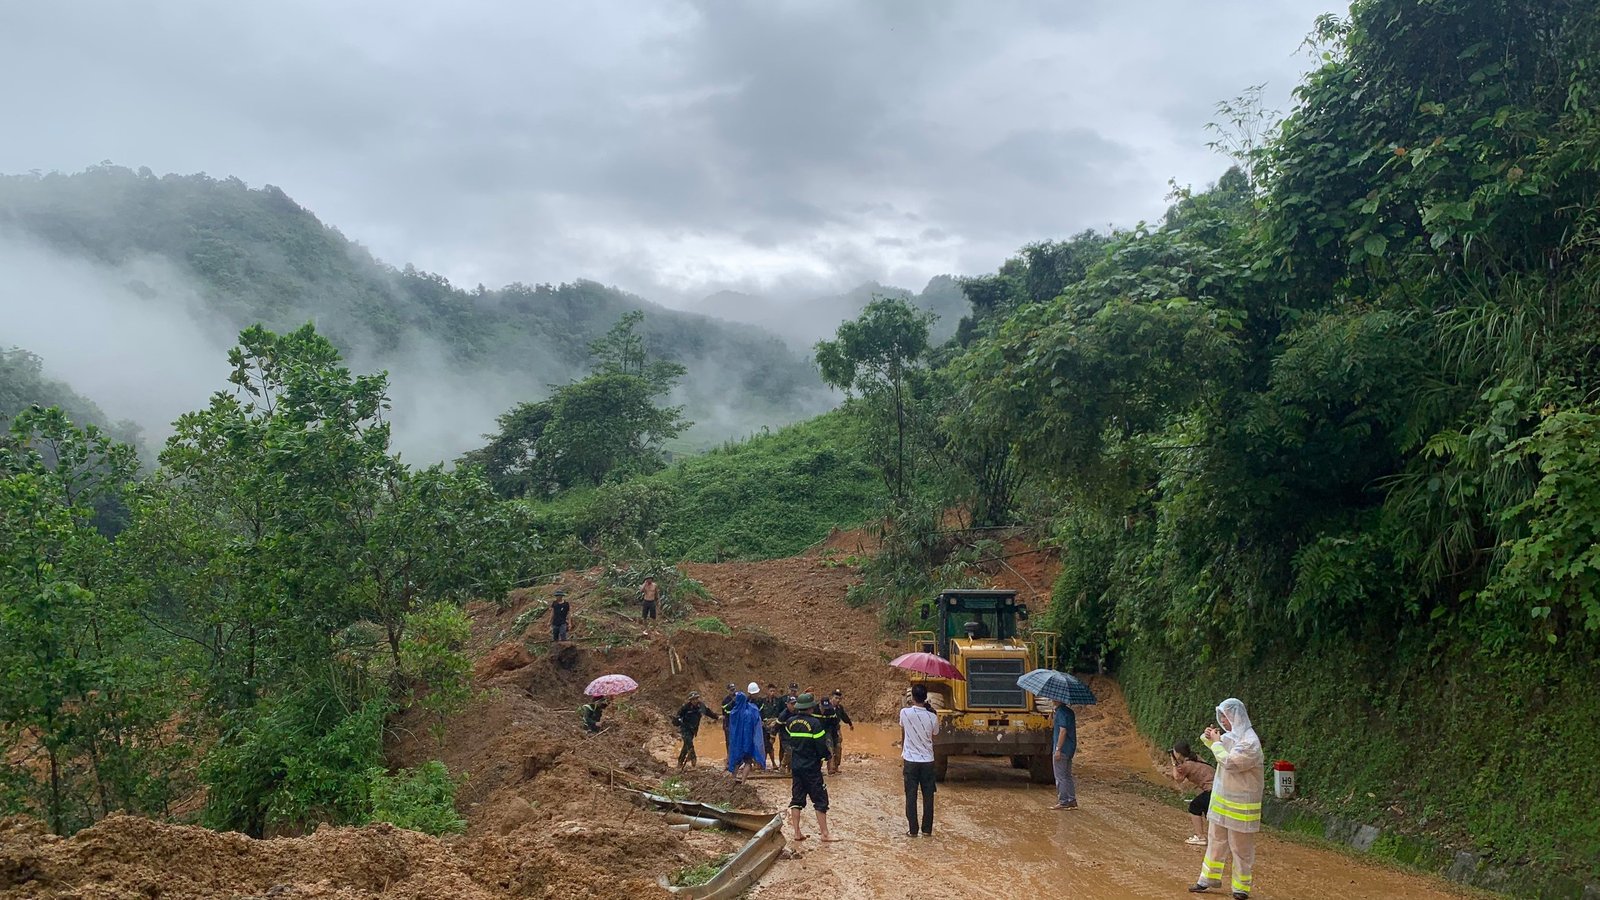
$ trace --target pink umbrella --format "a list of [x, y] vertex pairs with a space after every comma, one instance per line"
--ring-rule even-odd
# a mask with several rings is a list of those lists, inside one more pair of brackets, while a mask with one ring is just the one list
[[618, 696], [637, 690], [639, 686], [636, 681], [626, 675], [616, 674], [607, 674], [599, 677], [592, 681], [584, 690], [584, 694], [591, 697], [603, 697]]
[[935, 654], [923, 652], [914, 652], [900, 656], [890, 662], [890, 666], [940, 678], [959, 680], [966, 680], [959, 670], [949, 662]]

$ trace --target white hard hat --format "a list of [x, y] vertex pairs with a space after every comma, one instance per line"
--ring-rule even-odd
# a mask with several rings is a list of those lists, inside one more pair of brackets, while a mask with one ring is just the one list
[[753, 681], [749, 683], [746, 691], [747, 695], [755, 695], [760, 693], [760, 686], [758, 682]]

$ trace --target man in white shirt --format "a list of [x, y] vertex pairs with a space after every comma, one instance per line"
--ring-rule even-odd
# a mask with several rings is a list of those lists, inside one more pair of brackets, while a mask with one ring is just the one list
[[927, 700], [926, 685], [916, 684], [911, 689], [913, 704], [901, 711], [903, 774], [909, 837], [918, 837], [918, 820], [917, 793], [920, 788], [922, 797], [921, 835], [931, 835], [933, 824], [933, 798], [936, 789], [933, 740], [939, 729], [938, 717]]

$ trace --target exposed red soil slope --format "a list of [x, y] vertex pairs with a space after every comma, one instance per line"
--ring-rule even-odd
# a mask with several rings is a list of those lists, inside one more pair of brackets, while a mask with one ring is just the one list
[[[396, 768], [438, 758], [464, 778], [457, 805], [470, 824], [465, 836], [439, 839], [386, 826], [320, 829], [309, 836], [263, 840], [117, 815], [67, 840], [50, 836], [32, 819], [0, 823], [0, 898], [236, 897], [241, 898], [639, 898], [664, 895], [655, 878], [736, 848], [741, 837], [675, 832], [610, 783], [619, 780], [655, 787], [674, 772], [649, 753], [674, 732], [667, 720], [693, 689], [715, 705], [728, 682], [790, 683], [818, 692], [841, 688], [852, 713], [863, 719], [886, 717], [898, 708], [903, 682], [884, 667], [900, 643], [881, 638], [874, 614], [843, 602], [857, 576], [852, 562], [878, 549], [872, 533], [841, 531], [797, 558], [749, 563], [689, 564], [682, 569], [708, 589], [674, 624], [644, 623], [606, 603], [597, 573], [570, 573], [561, 580], [574, 605], [573, 642], [551, 647], [547, 619], [533, 616], [555, 588], [551, 584], [513, 593], [505, 607], [474, 603], [471, 646], [480, 693], [467, 709], [440, 723], [418, 708], [395, 718], [388, 754]], [[639, 680], [642, 689], [607, 712], [605, 732], [590, 736], [581, 729], [576, 711], [588, 680], [613, 671]], [[993, 564], [996, 585], [1048, 592], [1054, 559], [1007, 543], [1007, 565]], [[757, 792], [710, 767], [681, 774], [694, 799], [741, 808], [760, 808]], [[731, 636], [689, 630], [683, 623], [713, 616], [733, 627]]]

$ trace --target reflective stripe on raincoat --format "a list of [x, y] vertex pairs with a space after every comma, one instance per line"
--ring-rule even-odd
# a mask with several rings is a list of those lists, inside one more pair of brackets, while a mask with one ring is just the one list
[[1210, 748], [1217, 761], [1208, 819], [1231, 830], [1242, 832], [1259, 832], [1264, 785], [1264, 756], [1259, 739], [1254, 730], [1244, 704], [1239, 699], [1229, 698], [1217, 707], [1218, 725], [1222, 726], [1222, 716], [1226, 715], [1231, 725]]

